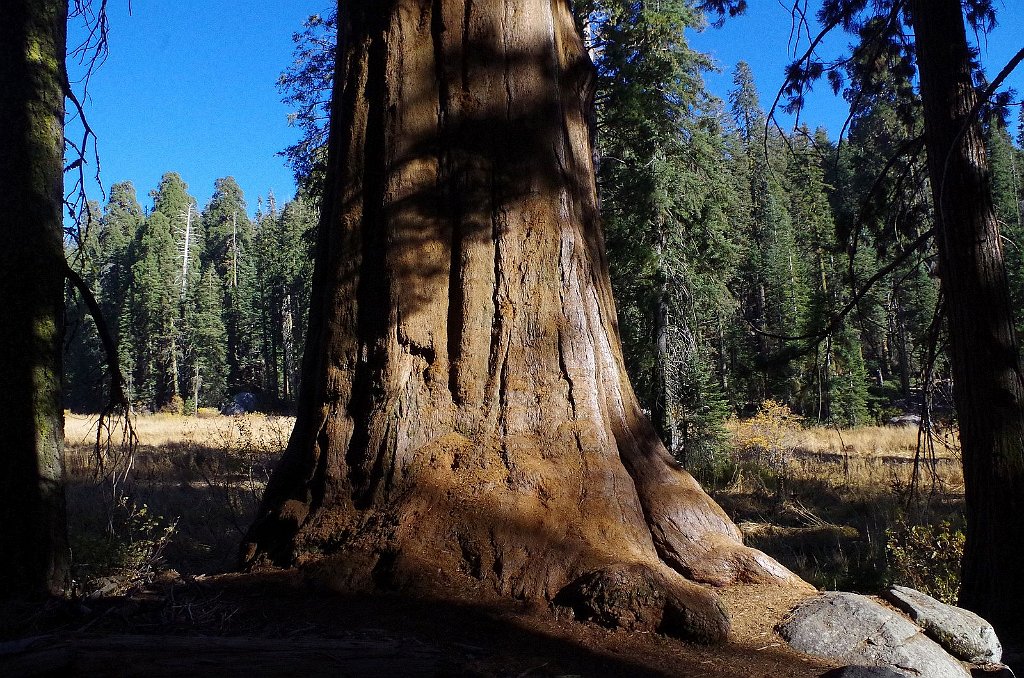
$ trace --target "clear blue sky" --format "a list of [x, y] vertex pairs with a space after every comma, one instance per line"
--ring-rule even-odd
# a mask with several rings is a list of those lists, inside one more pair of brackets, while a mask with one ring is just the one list
[[[763, 108], [769, 108], [784, 81], [784, 69], [795, 57], [790, 38], [792, 0], [750, 0], [746, 14], [726, 21], [722, 28], [710, 28], [689, 36], [691, 46], [713, 56], [721, 71], [707, 75], [705, 79], [710, 90], [724, 99], [732, 86], [732, 72], [738, 61], [747, 61], [755, 74]], [[994, 78], [1013, 55], [1024, 46], [1024, 0], [995, 0], [999, 24], [990, 35], [981, 37], [980, 59], [989, 78]], [[822, 125], [827, 128], [832, 139], [838, 135], [848, 114], [848, 107], [841, 97], [834, 96], [825, 80], [816, 85], [800, 118], [812, 128]], [[852, 36], [839, 32], [825, 43], [823, 56], [828, 59], [852, 43]], [[1015, 101], [1019, 102], [1024, 95], [1024, 65], [1020, 65], [1006, 82], [1018, 92]], [[798, 46], [800, 55], [808, 47], [805, 34]], [[1016, 134], [1016, 112], [1014, 110], [1011, 131]], [[808, 5], [813, 8], [821, 3], [812, 1]], [[780, 113], [780, 119], [793, 121]]]
[[[232, 174], [243, 188], [252, 213], [258, 197], [273, 191], [280, 202], [292, 198], [295, 188], [291, 173], [277, 153], [298, 138], [298, 131], [287, 124], [288, 108], [282, 104], [274, 82], [292, 60], [292, 37], [308, 15], [326, 10], [331, 0], [240, 1], [134, 0], [130, 17], [128, 0], [110, 0], [110, 55], [92, 80], [86, 105], [91, 124], [99, 136], [104, 186], [126, 179], [134, 181], [143, 206], [150, 206], [148, 195], [165, 171], [179, 171], [202, 206], [208, 201], [216, 178]], [[694, 47], [713, 55], [723, 72], [706, 77], [711, 91], [724, 98], [731, 87], [731, 70], [739, 60], [747, 60], [755, 72], [764, 107], [770, 104], [782, 81], [783, 66], [790, 61], [788, 1], [752, 0], [747, 15], [726, 21], [725, 27], [689, 36]], [[989, 38], [980, 55], [992, 78], [1015, 51], [1024, 45], [1024, 16], [1018, 0], [997, 1], [1001, 25]], [[802, 118], [811, 126], [824, 125], [834, 138], [846, 117], [845, 103], [821, 83]], [[1018, 102], [1024, 92], [1024, 72], [1016, 72], [1010, 82], [1018, 91]], [[843, 35], [832, 48], [844, 46], [849, 39]], [[78, 36], [73, 28], [68, 44], [74, 45]], [[91, 188], [91, 198], [100, 199], [97, 188]]]
[[[277, 153], [298, 139], [298, 130], [287, 125], [288, 107], [282, 104], [275, 84], [278, 76], [292, 60], [292, 34], [300, 29], [305, 18], [330, 6], [330, 0], [243, 1], [133, 0], [129, 17], [127, 0], [109, 0], [109, 57], [92, 78], [86, 110], [90, 123], [98, 135], [102, 178], [105, 187], [122, 180], [133, 180], [144, 208], [152, 205], [148, 195], [165, 171], [179, 171], [202, 208], [210, 199], [215, 178], [233, 175], [244, 191], [251, 213], [255, 210], [257, 198], [273, 191], [280, 203], [294, 196], [295, 186], [291, 172]], [[77, 44], [73, 23], [68, 46]], [[91, 188], [91, 196], [99, 200], [98, 189]]]

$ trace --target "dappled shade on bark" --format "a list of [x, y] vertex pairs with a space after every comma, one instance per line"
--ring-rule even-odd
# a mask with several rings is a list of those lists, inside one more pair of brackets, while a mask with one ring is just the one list
[[501, 594], [551, 599], [579, 577], [625, 564], [641, 566], [666, 594], [668, 618], [684, 618], [681, 632], [711, 640], [723, 637], [729, 624], [715, 596], [681, 576], [717, 585], [739, 580], [799, 581], [772, 559], [742, 546], [739, 530], [693, 479], [670, 458], [637, 404], [624, 372], [597, 212], [588, 120], [593, 71], [564, 1], [399, 0], [347, 3], [340, 22], [327, 188], [318, 245], [309, 336], [297, 425], [242, 552], [247, 563], [289, 565], [325, 555], [317, 570], [337, 587], [413, 583], [424, 578], [466, 576], [490, 584]]

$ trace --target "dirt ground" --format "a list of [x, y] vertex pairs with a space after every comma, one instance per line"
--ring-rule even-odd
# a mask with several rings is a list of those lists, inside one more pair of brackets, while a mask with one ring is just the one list
[[230, 676], [400, 676], [409, 675], [506, 677], [631, 676], [810, 678], [827, 670], [829, 665], [792, 652], [771, 629], [792, 603], [807, 593], [763, 587], [735, 587], [722, 595], [734, 621], [734, 639], [727, 644], [708, 648], [657, 635], [617, 632], [574, 620], [568, 613], [506, 599], [473, 600], [477, 593], [466, 588], [416, 598], [400, 594], [342, 595], [320, 590], [297, 571], [250, 575], [225, 575], [189, 580], [165, 576], [153, 585], [126, 597], [55, 606], [44, 613], [7, 618], [3, 636], [30, 640], [0, 643], [0, 676], [66, 675], [158, 676], [205, 675]]

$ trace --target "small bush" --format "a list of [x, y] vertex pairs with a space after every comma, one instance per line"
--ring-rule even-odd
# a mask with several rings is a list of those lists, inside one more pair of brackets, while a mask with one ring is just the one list
[[776, 494], [780, 499], [784, 497], [789, 476], [789, 462], [802, 430], [803, 418], [791, 411], [787, 405], [771, 400], [766, 400], [761, 405], [757, 414], [750, 418], [739, 422], [733, 426], [733, 443], [740, 458], [750, 461], [766, 472], [759, 474], [766, 480], [774, 480], [776, 485]]
[[911, 525], [901, 519], [886, 531], [887, 540], [886, 553], [892, 579], [894, 583], [914, 588], [946, 603], [955, 604], [960, 589], [960, 565], [963, 554], [965, 538], [962, 527], [949, 520], [935, 524]]
[[167, 523], [162, 517], [151, 515], [146, 504], [137, 504], [128, 497], [121, 497], [112, 510], [106, 532], [101, 534], [72, 534], [75, 586], [79, 594], [103, 593], [108, 595], [121, 593], [138, 584], [149, 582], [162, 561], [162, 555], [176, 529], [176, 522]]

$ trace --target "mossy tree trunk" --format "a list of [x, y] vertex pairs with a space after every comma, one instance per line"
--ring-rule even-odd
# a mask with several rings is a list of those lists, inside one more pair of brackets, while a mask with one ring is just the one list
[[3, 278], [3, 320], [0, 324], [0, 355], [5, 363], [0, 372], [0, 413], [3, 435], [0, 461], [0, 599], [61, 593], [65, 588], [68, 565], [63, 479], [63, 416], [60, 393], [63, 315], [64, 261], [62, 243], [64, 75], [66, 3], [61, 0], [11, 0], [4, 4], [0, 30], [0, 199], [0, 267]]
[[692, 634], [720, 638], [728, 625], [713, 595], [682, 577], [719, 585], [740, 579], [794, 580], [787, 570], [741, 544], [740, 533], [726, 515], [670, 457], [641, 411], [625, 375], [597, 210], [588, 121], [593, 67], [572, 22], [567, 0], [366, 0], [345, 3], [340, 22], [327, 185], [317, 252], [310, 326], [296, 428], [242, 552], [246, 562], [290, 565], [331, 553], [318, 570], [341, 586], [465, 576], [511, 596], [551, 599], [584, 574], [605, 571], [647, 571], [685, 611]]
[[965, 478], [967, 527], [960, 603], [995, 621], [1018, 621], [1024, 600], [1024, 463], [1024, 383], [997, 220], [992, 202], [990, 169], [975, 109], [976, 98], [961, 3], [957, 0], [916, 0], [912, 4], [932, 193], [936, 211], [937, 240], [942, 286], [948, 311], [951, 363]]

